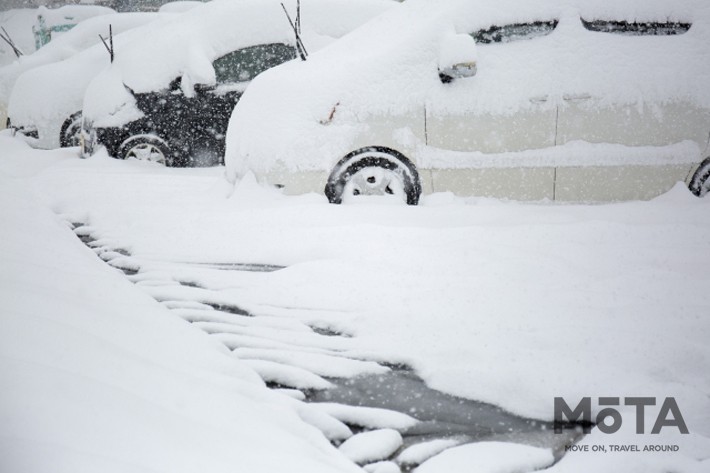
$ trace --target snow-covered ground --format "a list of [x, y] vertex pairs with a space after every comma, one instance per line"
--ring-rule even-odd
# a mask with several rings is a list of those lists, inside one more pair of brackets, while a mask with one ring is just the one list
[[[371, 432], [350, 437], [338, 451], [304, 420], [345, 439], [339, 420], [352, 414], [332, 405], [308, 410], [295, 392], [267, 390], [257, 374], [303, 379], [305, 384], [376, 371], [381, 361], [410, 365], [433, 389], [494, 404], [513, 413], [542, 420], [553, 420], [553, 397], [562, 396], [572, 405], [589, 395], [596, 415], [600, 396], [622, 398], [623, 427], [613, 435], [595, 429], [578, 444], [590, 448], [568, 453], [550, 471], [703, 472], [710, 471], [710, 275], [710, 199], [696, 199], [681, 185], [653, 201], [603, 205], [526, 204], [432, 194], [418, 207], [387, 205], [367, 199], [356, 205], [333, 206], [321, 195], [285, 196], [257, 185], [249, 175], [234, 188], [224, 178], [224, 169], [168, 169], [144, 163], [115, 161], [101, 155], [81, 161], [74, 150], [34, 151], [5, 132], [0, 137], [0, 281], [0, 377], [3, 387], [0, 405], [0, 458], [15, 471], [73, 471], [216, 471], [227, 470], [358, 471], [345, 457], [370, 463], [367, 471], [399, 471], [396, 461], [378, 461], [398, 448], [397, 418], [381, 422], [370, 414]], [[209, 337], [154, 301], [187, 299], [202, 286], [217, 288], [212, 303], [238, 301], [240, 308], [276, 319], [284, 330], [281, 343], [309, 345], [314, 336], [287, 331], [292, 324], [302, 322], [350, 337], [313, 347], [310, 358], [270, 344], [271, 351], [250, 346], [229, 352], [223, 346], [248, 342], [247, 337]], [[420, 472], [517, 471], [547, 468], [553, 457], [544, 449], [499, 442], [460, 445], [456, 441], [424, 445], [402, 456], [424, 460]], [[649, 434], [660, 406], [646, 408], [646, 434], [636, 435], [635, 408], [623, 404], [627, 396], [675, 397], [690, 433], [682, 436], [674, 426]], [[131, 286], [127, 278], [100, 261], [73, 234], [67, 222], [82, 222], [104, 246], [124, 249], [142, 267]], [[237, 280], [202, 268], [227, 263], [256, 263], [286, 267], [277, 271], [245, 273]], [[677, 445], [672, 452], [610, 452], [611, 445]], [[191, 285], [151, 286], [156, 279], [179, 276]], [[349, 355], [338, 363], [325, 355], [341, 350]], [[185, 300], [182, 312], [199, 304]]]

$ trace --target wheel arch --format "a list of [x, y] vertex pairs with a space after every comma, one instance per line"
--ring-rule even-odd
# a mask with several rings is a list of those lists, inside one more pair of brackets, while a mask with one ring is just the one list
[[710, 193], [710, 156], [707, 156], [704, 160], [700, 162], [696, 168], [691, 172], [691, 176], [688, 185], [689, 190], [698, 197], [702, 197], [709, 193]]
[[73, 145], [68, 142], [65, 136], [67, 129], [79, 120], [79, 130], [81, 129], [81, 125], [82, 109], [73, 113], [67, 118], [63, 122], [60, 129], [59, 138], [60, 147], [68, 147]]

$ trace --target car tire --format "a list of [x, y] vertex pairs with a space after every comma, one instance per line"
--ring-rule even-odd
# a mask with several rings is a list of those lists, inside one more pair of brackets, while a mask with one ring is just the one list
[[693, 175], [689, 184], [689, 188], [692, 193], [699, 197], [703, 197], [710, 192], [710, 156], [702, 162]]
[[359, 149], [350, 153], [341, 159], [330, 174], [325, 189], [325, 194], [331, 203], [340, 204], [351, 195], [383, 195], [390, 194], [399, 196], [409, 205], [417, 205], [421, 194], [421, 185], [418, 172], [412, 162], [402, 154], [392, 149], [378, 146], [372, 146]]
[[81, 125], [82, 115], [81, 111], [79, 111], [70, 116], [62, 125], [60, 133], [60, 145], [62, 148], [67, 147], [79, 146], [80, 144]]
[[118, 157], [121, 159], [129, 159], [131, 158], [146, 161], [154, 162], [168, 166], [172, 166], [172, 150], [166, 141], [156, 135], [150, 134], [141, 134], [132, 136], [122, 142], [119, 148]]

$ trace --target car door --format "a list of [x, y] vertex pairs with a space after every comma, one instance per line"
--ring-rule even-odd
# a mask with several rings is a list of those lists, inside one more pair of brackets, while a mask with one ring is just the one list
[[[552, 147], [555, 143], [556, 117], [556, 105], [550, 97], [555, 83], [550, 80], [552, 61], [542, 53], [551, 41], [547, 36], [554, 31], [558, 20], [552, 20], [494, 26], [472, 33], [478, 49], [477, 76], [442, 84], [431, 95], [426, 105], [426, 129], [427, 145], [444, 150], [453, 151], [452, 157], [460, 157], [458, 166], [431, 171], [434, 190], [452, 189], [455, 193], [500, 197], [510, 197], [521, 200], [552, 198], [554, 169], [532, 166], [533, 162], [501, 160], [499, 154]], [[544, 78], [530, 84], [529, 77]], [[534, 61], [530, 57], [543, 59]]]
[[565, 145], [577, 141], [597, 145], [613, 145], [605, 148], [589, 146], [589, 163], [558, 167], [556, 193], [557, 199], [599, 201], [650, 198], [669, 189], [679, 180], [685, 180], [695, 156], [681, 151], [689, 148], [680, 144], [687, 141], [695, 142], [703, 149], [708, 137], [708, 112], [696, 105], [690, 97], [685, 97], [684, 87], [703, 77], [695, 72], [695, 65], [687, 60], [697, 57], [688, 50], [696, 46], [691, 36], [686, 37], [691, 23], [586, 19], [582, 18], [578, 25], [580, 41], [579, 52], [583, 59], [576, 77], [563, 81], [560, 92], [557, 145]]

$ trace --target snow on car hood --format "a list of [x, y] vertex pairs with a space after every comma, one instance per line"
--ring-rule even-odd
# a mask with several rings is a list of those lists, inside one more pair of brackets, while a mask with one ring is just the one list
[[[425, 104], [430, 112], [464, 113], [468, 110], [507, 115], [531, 106], [531, 97], [543, 96], [555, 103], [565, 94], [586, 93], [612, 103], [634, 104], [640, 108], [680, 100], [710, 108], [710, 57], [706, 45], [710, 43], [708, 7], [698, 0], [687, 0], [679, 2], [631, 0], [624, 2], [581, 0], [545, 0], [533, 3], [524, 0], [482, 1], [443, 0], [436, 2], [409, 0], [398, 9], [386, 13], [309, 58], [308, 62], [285, 64], [265, 73], [254, 81], [233, 114], [228, 132], [226, 160], [228, 176], [232, 181], [249, 169], [261, 172], [275, 169], [327, 171], [345, 154], [352, 150], [353, 138], [367, 128], [372, 116], [423, 115]], [[437, 74], [441, 42], [455, 34], [469, 34], [495, 26], [536, 21], [555, 21], [557, 26], [550, 34], [529, 40], [476, 45], [478, 73], [475, 77], [442, 85]], [[637, 37], [587, 31], [579, 18], [651, 22], [693, 22], [689, 32], [677, 36]], [[404, 126], [402, 136], [412, 135]]]
[[[215, 84], [215, 74], [210, 62], [236, 49], [267, 42], [295, 43], [294, 35], [284, 14], [280, 0], [215, 0], [159, 24], [117, 52], [115, 62], [94, 81], [87, 91], [84, 104], [84, 115], [93, 120], [108, 116], [123, 106], [127, 98], [127, 94], [118, 91], [114, 85], [120, 81], [137, 93], [142, 93], [164, 89], [177, 77], [183, 77], [188, 84]], [[366, 0], [355, 3], [344, 0], [305, 0], [301, 2], [303, 35], [338, 37], [394, 5], [390, 0]], [[296, 0], [282, 2], [294, 17], [296, 9]]]

